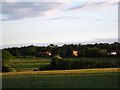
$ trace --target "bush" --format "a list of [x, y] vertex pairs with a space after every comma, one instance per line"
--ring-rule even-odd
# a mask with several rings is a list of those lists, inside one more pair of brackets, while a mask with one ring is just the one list
[[44, 67], [40, 68], [40, 70], [59, 70], [74, 69], [82, 69], [97, 68], [116, 68], [120, 66], [120, 62], [118, 61], [113, 61], [115, 60], [109, 61], [101, 61], [88, 59], [84, 58], [86, 59], [81, 59], [75, 60], [71, 59], [73, 60], [68, 59], [64, 59], [58, 56], [56, 58], [55, 56], [52, 60], [51, 64]]
[[89, 59], [83, 59], [77, 60], [73, 60], [58, 58], [53, 58], [50, 66], [54, 69], [84, 69], [91, 68], [95, 67], [95, 62]]
[[106, 68], [107, 67], [107, 63], [104, 61], [95, 61], [95, 68]]
[[6, 50], [2, 50], [2, 63], [5, 64], [9, 62], [11, 58], [12, 60], [13, 56], [7, 51]]
[[115, 60], [111, 60], [109, 63], [109, 67], [112, 68], [116, 68], [120, 66], [120, 62]]
[[78, 60], [72, 60], [71, 63], [71, 68], [74, 69], [82, 69], [93, 68], [95, 66], [95, 62], [89, 59], [82, 59]]
[[57, 55], [53, 57], [51, 63], [52, 68], [56, 68], [60, 65], [57, 64], [61, 64], [60, 63], [62, 59], [63, 58], [58, 55]]
[[58, 55], [57, 55], [52, 58], [57, 59], [61, 59], [63, 58]]
[[34, 71], [38, 71], [41, 70], [39, 71], [49, 70], [53, 70], [55, 69], [50, 66], [51, 65], [46, 65], [42, 67], [41, 66], [38, 70], [34, 70]]

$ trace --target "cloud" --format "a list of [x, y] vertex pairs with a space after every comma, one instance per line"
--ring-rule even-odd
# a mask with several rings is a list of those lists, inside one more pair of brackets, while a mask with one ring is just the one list
[[64, 11], [74, 11], [78, 12], [84, 10], [84, 11], [87, 10], [94, 10], [95, 11], [102, 10], [112, 5], [117, 5], [117, 2], [111, 2], [113, 1], [109, 2], [82, 2], [82, 4], [79, 4], [75, 6], [69, 8]]
[[87, 17], [75, 16], [57, 16], [59, 17], [55, 17], [48, 19], [51, 20], [56, 20], [69, 19], [67, 20], [71, 19], [75, 19], [73, 20], [78, 19], [83, 20], [81, 19], [91, 20], [99, 22], [102, 20], [98, 19]]
[[3, 2], [2, 5], [2, 13], [4, 18], [1, 20], [5, 21], [12, 20], [24, 19], [28, 18], [39, 17], [48, 16], [53, 14], [59, 11], [65, 7], [65, 6], [69, 4], [68, 2]]
[[[81, 2], [77, 2], [80, 4], [75, 5], [70, 2], [69, 2], [66, 0], [66, 3], [65, 1], [63, 2], [2, 2], [2, 12], [0, 12], [3, 16], [2, 21], [17, 20], [19, 20], [29, 18], [33, 18], [46, 16], [50, 16], [58, 12], [63, 11], [61, 12], [66, 13], [66, 11], [78, 12], [82, 10], [94, 10], [98, 11], [96, 10], [101, 9], [108, 7], [108, 6], [116, 4], [116, 2], [82, 2], [82, 5]], [[77, 16], [71, 16], [67, 15], [69, 16], [62, 16], [53, 18], [53, 20], [60, 19], [82, 19], [83, 17], [82, 18]], [[97, 20], [95, 21], [99, 21], [101, 20]], [[14, 1], [16, 0], [12, 0]]]
[[77, 16], [60, 16], [58, 17], [50, 18], [50, 20], [55, 20], [68, 19], [83, 19], [83, 17]]
[[65, 2], [69, 0], [61, 0], [63, 1], [59, 0], [5, 0], [1, 2]]

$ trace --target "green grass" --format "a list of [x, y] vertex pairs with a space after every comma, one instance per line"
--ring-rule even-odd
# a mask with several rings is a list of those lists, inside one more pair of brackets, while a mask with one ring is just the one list
[[[118, 86], [118, 74], [120, 74], [120, 68], [118, 71], [118, 68], [110, 68], [88, 69], [84, 69], [66, 70], [57, 70], [39, 71], [34, 71], [32, 70], [37, 69], [41, 67], [42, 66], [50, 64], [51, 60], [50, 58], [37, 58], [33, 59], [12, 59], [9, 64], [15, 68], [18, 72], [14, 72], [2, 73], [2, 85], [3, 83], [2, 87], [5, 88], [117, 88]], [[120, 59], [118, 58], [86, 58], [88, 59], [104, 61], [111, 61], [109, 60], [116, 61]], [[82, 58], [70, 58], [71, 60], [74, 59], [84, 59]]]
[[[38, 69], [43, 66], [45, 65], [49, 65], [51, 61], [51, 58], [35, 58], [31, 59], [28, 58], [24, 59], [14, 59], [10, 60], [9, 66], [10, 65], [18, 71], [20, 72], [21, 71], [32, 71], [36, 69]], [[112, 61], [117, 61], [120, 59], [118, 58], [106, 58], [108, 57], [104, 58], [89, 58], [85, 57], [87, 58], [82, 57], [78, 58], [79, 57], [75, 57], [71, 58], [67, 58], [72, 60], [83, 59], [88, 59], [92, 60], [105, 61], [107, 62]]]
[[32, 70], [37, 69], [41, 67], [42, 66], [50, 64], [51, 60], [50, 58], [37, 58], [33, 59], [14, 59], [10, 60], [9, 65], [10, 65], [18, 71], [22, 71], [27, 70], [34, 71]]
[[66, 70], [58, 70], [42, 71], [38, 71], [20, 72], [12, 72], [4, 73], [2, 74], [3, 88], [117, 88], [118, 86], [118, 76], [120, 69], [116, 68], [103, 68], [99, 69], [84, 69]]

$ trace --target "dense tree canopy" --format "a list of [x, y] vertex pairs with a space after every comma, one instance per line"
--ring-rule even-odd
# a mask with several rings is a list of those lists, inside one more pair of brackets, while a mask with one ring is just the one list
[[6, 50], [2, 50], [2, 63], [5, 64], [9, 62], [11, 58], [12, 60], [13, 56], [7, 51]]
[[18, 57], [25, 57], [29, 56], [40, 57], [47, 57], [50, 55], [44, 55], [43, 52], [51, 52], [52, 56], [51, 54], [52, 57], [56, 55], [58, 55], [62, 57], [73, 57], [73, 55], [72, 51], [78, 51], [78, 57], [86, 56], [89, 57], [101, 57], [108, 56], [108, 53], [111, 53], [113, 51], [117, 52], [116, 56], [120, 56], [120, 44], [119, 42], [115, 42], [110, 44], [108, 43], [103, 43], [87, 44], [84, 45], [80, 44], [64, 44], [63, 46], [59, 46], [52, 44], [51, 44], [47, 46], [33, 46], [33, 45], [21, 47], [5, 48], [4, 50], [8, 51], [11, 55]]

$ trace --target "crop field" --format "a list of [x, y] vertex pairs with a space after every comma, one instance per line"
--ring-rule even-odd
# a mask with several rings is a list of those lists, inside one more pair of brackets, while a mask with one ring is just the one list
[[17, 72], [13, 72], [3, 73], [2, 76], [3, 81], [2, 83], [2, 87], [5, 88], [117, 88], [119, 83], [118, 82], [118, 74], [120, 74], [120, 68], [101, 68], [97, 69], [84, 69], [66, 70], [57, 70], [41, 71], [37, 71]]

